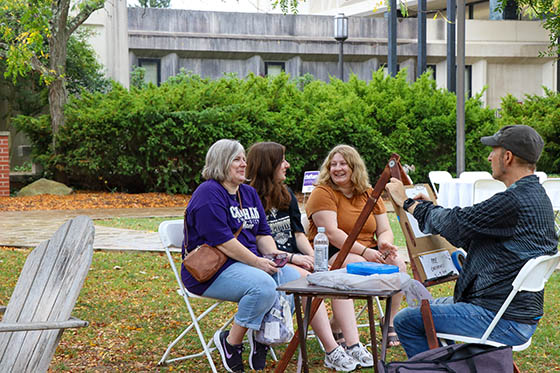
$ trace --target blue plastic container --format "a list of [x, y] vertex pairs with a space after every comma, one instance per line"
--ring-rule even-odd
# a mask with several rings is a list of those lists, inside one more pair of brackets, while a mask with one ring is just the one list
[[359, 275], [366, 275], [364, 276], [375, 274], [386, 274], [397, 273], [399, 270], [396, 265], [391, 265], [373, 262], [359, 262], [357, 263], [349, 263], [346, 268], [347, 268], [347, 273]]

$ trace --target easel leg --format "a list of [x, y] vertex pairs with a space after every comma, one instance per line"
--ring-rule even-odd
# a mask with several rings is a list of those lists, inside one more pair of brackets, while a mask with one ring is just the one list
[[427, 299], [423, 299], [421, 305], [421, 312], [425, 330], [428, 344], [429, 348], [432, 349], [439, 347], [439, 342], [437, 338], [429, 301]]
[[[307, 373], [309, 372], [308, 367], [307, 352], [306, 347], [307, 327], [307, 323], [309, 315], [310, 304], [308, 303], [306, 308], [305, 319], [302, 316], [301, 297], [295, 294], [294, 295], [294, 300], [296, 308], [296, 316], [298, 324], [298, 333], [300, 344], [300, 352], [302, 359], [303, 371]], [[308, 297], [308, 302], [310, 301], [311, 297]]]
[[386, 308], [383, 325], [381, 325], [382, 329], [382, 337], [381, 358], [383, 360], [385, 360], [388, 341], [388, 331], [390, 323], [390, 320], [392, 308], [392, 296], [386, 299]]
[[368, 311], [369, 326], [370, 330], [371, 346], [373, 358], [374, 370], [375, 373], [378, 373], [378, 357], [377, 348], [376, 335], [374, 315], [373, 300], [371, 296], [367, 297]]

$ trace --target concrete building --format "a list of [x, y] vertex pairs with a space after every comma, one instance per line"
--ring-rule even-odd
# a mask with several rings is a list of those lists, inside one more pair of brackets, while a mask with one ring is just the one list
[[[372, 72], [387, 64], [388, 32], [386, 9], [382, 0], [374, 13], [375, 0], [308, 0], [301, 4], [299, 16], [264, 13], [239, 13], [161, 9], [128, 8], [125, 0], [106, 1], [105, 8], [93, 14], [84, 24], [96, 31], [92, 44], [109, 77], [128, 87], [133, 66], [143, 66], [146, 70], [146, 79], [158, 84], [184, 69], [205, 77], [218, 78], [227, 73], [234, 73], [242, 77], [248, 74], [271, 75], [283, 70], [295, 77], [309, 73], [325, 81], [338, 74], [337, 64], [339, 48], [333, 37], [333, 15], [343, 11], [349, 18], [349, 37], [344, 44], [344, 80], [353, 73], [363, 80], [370, 80]], [[548, 48], [549, 37], [539, 21], [508, 19], [520, 17], [509, 9], [501, 13], [493, 10], [495, 1], [468, 0], [466, 27], [466, 89], [469, 95], [484, 91], [482, 99], [489, 107], [498, 108], [502, 97], [509, 93], [523, 100], [524, 94], [543, 94], [543, 87], [558, 91], [558, 68], [554, 57], [538, 57]], [[447, 23], [445, 18], [445, 0], [428, 0], [427, 41], [427, 65], [433, 70], [438, 87], [447, 88]], [[407, 68], [408, 79], [412, 81], [416, 75], [417, 47], [417, 23], [415, 2], [408, 2], [409, 17], [398, 19], [397, 36], [397, 52], [399, 69]], [[13, 164], [21, 164], [25, 156], [16, 148], [26, 140], [12, 131], [10, 156]], [[5, 129], [0, 122], [0, 131]]]
[[[146, 67], [146, 79], [159, 84], [184, 69], [206, 77], [219, 78], [225, 73], [235, 73], [242, 77], [251, 72], [260, 75], [272, 74], [282, 69], [294, 77], [309, 73], [319, 79], [328, 80], [330, 76], [337, 76], [338, 46], [333, 38], [333, 15], [343, 10], [349, 17], [349, 37], [344, 44], [344, 76], [346, 80], [352, 72], [365, 81], [371, 78], [371, 72], [387, 63], [387, 21], [382, 6], [374, 14], [371, 0], [354, 0], [308, 1], [302, 4], [301, 11], [326, 15], [294, 15], [216, 12], [163, 9], [126, 8], [124, 0], [119, 0], [107, 5], [106, 9], [93, 17], [94, 25], [99, 31], [95, 46], [110, 76], [127, 86], [132, 66]], [[477, 1], [467, 5], [467, 13], [471, 18], [466, 20], [466, 88], [470, 94], [477, 94], [487, 87], [483, 95], [484, 104], [494, 108], [499, 107], [501, 97], [510, 93], [522, 100], [525, 94], [543, 94], [543, 86], [557, 91], [557, 69], [554, 57], [539, 57], [540, 53], [546, 51], [549, 37], [539, 21], [523, 20], [490, 20], [490, 3]], [[439, 87], [446, 88], [446, 38], [445, 1], [428, 1], [429, 14], [427, 24], [427, 64], [435, 73], [435, 78]], [[399, 69], [407, 68], [409, 79], [413, 80], [416, 74], [417, 40], [417, 22], [414, 4], [409, 3], [409, 17], [398, 19], [397, 50]], [[121, 26], [126, 18], [128, 27]]]

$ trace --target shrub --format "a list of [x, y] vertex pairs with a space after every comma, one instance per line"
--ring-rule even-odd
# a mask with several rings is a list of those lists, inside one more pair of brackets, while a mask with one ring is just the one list
[[545, 143], [544, 149], [541, 157], [537, 164], [538, 170], [556, 174], [560, 172], [560, 125], [560, 95], [557, 93], [545, 88], [545, 96], [529, 95], [525, 95], [525, 101], [521, 103], [513, 95], [508, 95], [502, 99], [501, 112], [501, 116], [498, 122], [500, 126], [515, 124], [526, 124], [536, 129], [543, 138]]
[[[200, 173], [208, 147], [220, 138], [236, 138], [246, 147], [257, 141], [275, 141], [287, 145], [287, 158], [292, 167], [288, 181], [296, 190], [300, 188], [303, 171], [318, 168], [330, 149], [341, 142], [354, 145], [362, 155], [374, 182], [392, 152], [400, 153], [403, 163], [414, 164], [417, 172], [411, 177], [417, 182], [426, 181], [429, 170], [441, 169], [452, 171], [455, 163], [455, 95], [437, 88], [434, 81], [426, 75], [409, 85], [404, 71], [396, 77], [387, 77], [381, 70], [373, 73], [371, 82], [362, 81], [353, 75], [347, 83], [333, 78], [329, 84], [307, 76], [292, 80], [285, 74], [272, 78], [250, 75], [244, 80], [230, 74], [218, 80], [204, 79], [196, 75], [183, 72], [157, 87], [149, 84], [128, 90], [115, 83], [108, 93], [83, 92], [81, 96], [71, 99], [65, 110], [66, 124], [57, 135], [57, 153], [51, 155], [45, 133], [37, 120], [20, 126], [40, 146], [41, 158], [46, 167], [75, 186], [87, 188], [104, 188], [133, 191], [165, 191], [173, 193], [191, 193], [202, 180]], [[467, 169], [490, 169], [486, 159], [487, 151], [479, 142], [480, 135], [492, 133], [496, 125], [493, 110], [481, 108], [479, 96], [466, 102], [466, 119]]]

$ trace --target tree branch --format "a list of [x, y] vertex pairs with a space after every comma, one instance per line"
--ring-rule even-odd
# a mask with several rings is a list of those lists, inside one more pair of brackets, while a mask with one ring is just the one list
[[33, 70], [37, 71], [38, 72], [44, 76], [51, 76], [53, 75], [44, 64], [40, 61], [38, 57], [33, 53], [30, 61], [29, 62]]
[[68, 35], [70, 35], [82, 24], [83, 24], [92, 13], [104, 7], [105, 0], [93, 0], [85, 3], [84, 4], [79, 13], [68, 22], [67, 31], [68, 29]]
[[[32, 53], [32, 57], [29, 61], [29, 63], [32, 69], [42, 74], [47, 76], [52, 75], [52, 74], [45, 65], [45, 64], [41, 62], [39, 58], [34, 54], [36, 53]], [[8, 56], [9, 44], [2, 42], [0, 42], [0, 57], [5, 58], [9, 57]]]

